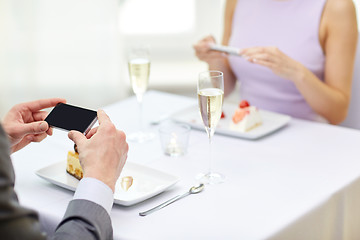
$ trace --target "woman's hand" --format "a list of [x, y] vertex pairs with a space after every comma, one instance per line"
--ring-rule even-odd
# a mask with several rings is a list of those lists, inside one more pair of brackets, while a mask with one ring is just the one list
[[46, 111], [40, 111], [43, 109], [56, 106], [59, 102], [65, 103], [66, 99], [56, 98], [50, 99], [44, 99], [31, 102], [24, 103], [16, 105], [7, 113], [2, 123], [4, 129], [7, 134], [10, 141], [11, 151], [12, 153], [17, 151], [21, 149], [27, 145], [32, 142], [40, 142], [45, 139], [47, 135], [52, 135], [52, 130], [44, 120], [48, 114]]
[[201, 60], [206, 62], [210, 65], [214, 62], [225, 59], [227, 58], [227, 54], [216, 51], [211, 50], [210, 47], [216, 43], [214, 37], [210, 36], [207, 36], [195, 44], [193, 47], [195, 51], [196, 56]]
[[246, 58], [250, 62], [267, 67], [273, 71], [274, 73], [283, 78], [290, 80], [294, 82], [300, 81], [306, 69], [302, 64], [289, 57], [276, 47], [253, 47], [251, 48], [247, 48], [242, 50], [241, 55]]

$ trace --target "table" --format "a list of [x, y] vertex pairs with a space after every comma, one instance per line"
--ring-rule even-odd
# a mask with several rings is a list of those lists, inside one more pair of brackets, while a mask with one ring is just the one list
[[[206, 170], [208, 165], [207, 158], [208, 142], [205, 132], [192, 130], [188, 154], [178, 158], [172, 158], [162, 154], [158, 137], [154, 141], [143, 144], [129, 143], [130, 149], [127, 161], [139, 163], [179, 176], [181, 180], [171, 189], [157, 196], [130, 207], [114, 205], [111, 215], [115, 239], [308, 239], [360, 239], [360, 131], [341, 127], [295, 119], [292, 119], [288, 126], [264, 138], [253, 141], [219, 135], [214, 136], [213, 152], [215, 159], [214, 168], [226, 176], [226, 183], [207, 186], [202, 193], [190, 196], [146, 217], [140, 217], [137, 213], [148, 209], [172, 197], [188, 190], [195, 182], [194, 176]], [[74, 193], [53, 185], [35, 175], [35, 171], [50, 164], [65, 160], [67, 152], [73, 145], [64, 132], [56, 131], [54, 136], [48, 138], [41, 143], [34, 143], [12, 156], [17, 178], [15, 187], [22, 204], [40, 211], [41, 216], [49, 221], [47, 227], [53, 227], [62, 217], [68, 204]], [[196, 98], [189, 98], [150, 90], [145, 96], [144, 107], [144, 122], [166, 113], [172, 113], [197, 103]], [[128, 132], [137, 130], [137, 103], [134, 96], [104, 108], [118, 128]], [[150, 130], [157, 131], [158, 126], [149, 126]]]

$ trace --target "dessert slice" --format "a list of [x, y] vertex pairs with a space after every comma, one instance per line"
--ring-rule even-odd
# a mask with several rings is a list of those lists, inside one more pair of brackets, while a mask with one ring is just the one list
[[69, 151], [67, 157], [67, 164], [66, 171], [71, 175], [80, 180], [81, 180], [83, 176], [83, 172], [82, 168], [80, 164], [79, 158], [79, 154], [75, 152], [71, 151]]
[[244, 100], [239, 104], [239, 108], [236, 109], [231, 121], [230, 125], [230, 129], [242, 132], [246, 132], [251, 130], [262, 124], [262, 120], [260, 114], [258, 110], [255, 106], [250, 106], [250, 104], [245, 100]]
[[126, 191], [132, 186], [133, 182], [133, 177], [129, 176], [126, 176], [122, 178], [121, 181], [121, 185], [122, 189]]

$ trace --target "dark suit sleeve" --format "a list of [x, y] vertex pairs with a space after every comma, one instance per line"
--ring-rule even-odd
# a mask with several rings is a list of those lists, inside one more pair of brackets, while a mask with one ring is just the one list
[[[46, 239], [46, 235], [41, 232], [38, 215], [35, 211], [20, 206], [17, 196], [14, 190], [15, 175], [10, 156], [10, 147], [5, 133], [0, 124], [0, 238], [9, 240], [14, 239], [28, 239], [41, 240]], [[110, 217], [104, 208], [97, 204], [86, 200], [72, 200], [69, 204], [67, 210], [63, 219], [59, 225], [53, 237], [55, 239], [112, 239], [112, 227]]]
[[112, 239], [113, 235], [111, 221], [110, 217], [106, 211], [103, 207], [97, 204], [87, 200], [76, 199], [71, 201], [68, 206], [67, 210], [63, 219], [57, 228], [54, 239]]
[[19, 205], [18, 199], [14, 189], [15, 176], [10, 156], [10, 147], [5, 133], [0, 124], [0, 233], [1, 239], [46, 239], [46, 236], [40, 230], [40, 226], [37, 213], [29, 209], [23, 207]]

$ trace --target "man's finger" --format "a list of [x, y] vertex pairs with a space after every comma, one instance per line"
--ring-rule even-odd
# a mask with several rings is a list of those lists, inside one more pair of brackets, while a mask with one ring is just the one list
[[40, 134], [46, 132], [49, 128], [48, 123], [44, 121], [38, 121], [40, 122], [36, 122], [28, 123], [24, 124], [19, 127], [17, 127], [17, 131], [16, 132], [18, 136], [24, 136], [30, 134]]
[[87, 139], [83, 134], [77, 131], [73, 130], [68, 133], [69, 140], [70, 139], [79, 147], [81, 146], [83, 142]]
[[102, 110], [98, 110], [97, 113], [99, 124], [100, 125], [106, 122], [111, 122], [111, 121], [107, 114]]
[[33, 117], [35, 121], [42, 121], [47, 117], [48, 113], [49, 112], [44, 111], [41, 111], [33, 113]]
[[26, 137], [29, 141], [34, 142], [40, 142], [46, 138], [47, 136], [47, 134], [45, 133], [41, 134], [33, 135], [30, 135]]
[[52, 127], [48, 127], [50, 128], [46, 131], [47, 135], [52, 136], [53, 132], [53, 131]]
[[97, 127], [92, 129], [86, 134], [86, 138], [89, 139], [97, 132], [98, 128], [99, 127]]
[[35, 112], [36, 112], [43, 109], [56, 106], [59, 103], [66, 103], [66, 100], [61, 98], [52, 98], [50, 99], [42, 99], [26, 103], [25, 102], [25, 106], [29, 108], [30, 111]]

